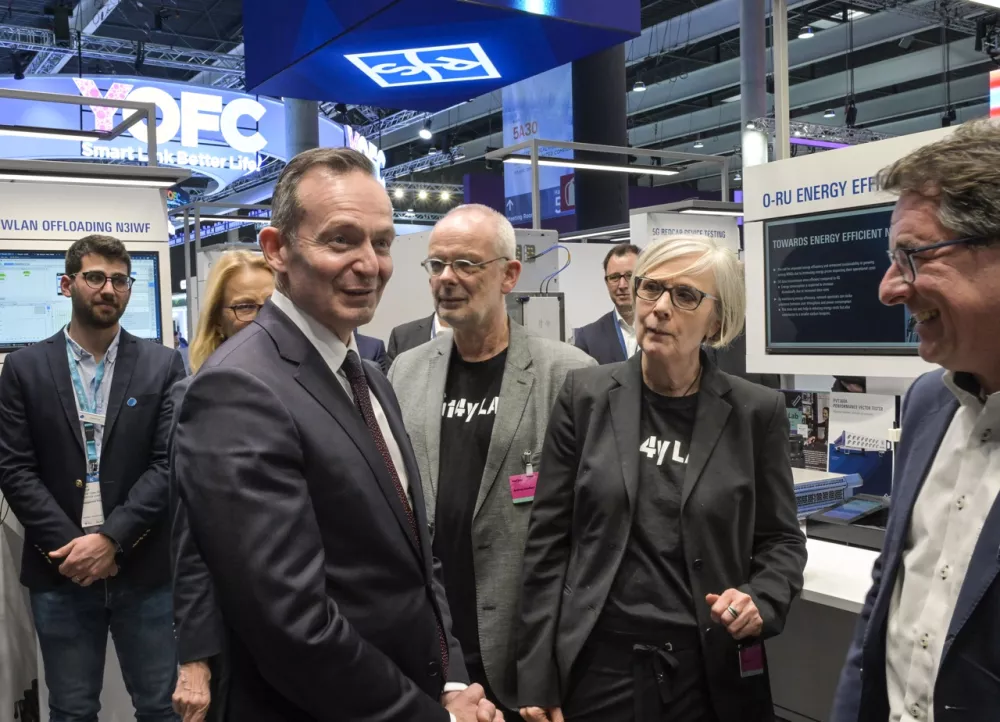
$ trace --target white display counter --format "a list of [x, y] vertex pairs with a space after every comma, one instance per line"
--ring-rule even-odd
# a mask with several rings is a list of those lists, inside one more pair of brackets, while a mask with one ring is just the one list
[[840, 673], [853, 637], [857, 620], [871, 585], [871, 570], [879, 553], [815, 539], [807, 539], [808, 559], [801, 598], [792, 606], [783, 634], [766, 643], [772, 692], [777, 714], [790, 722], [827, 722]]

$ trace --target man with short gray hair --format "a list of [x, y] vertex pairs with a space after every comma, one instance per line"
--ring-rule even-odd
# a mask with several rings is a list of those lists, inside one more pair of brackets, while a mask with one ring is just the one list
[[835, 700], [832, 722], [992, 722], [1000, 717], [1000, 576], [1000, 503], [1000, 224], [1000, 125], [989, 119], [964, 124], [944, 140], [920, 148], [880, 173], [880, 187], [899, 196], [891, 221], [889, 254], [892, 262], [879, 288], [883, 304], [906, 304], [918, 332], [920, 357], [944, 368], [918, 378], [903, 401], [902, 438], [896, 449], [892, 507], [883, 550], [873, 569], [873, 580]]
[[456, 207], [433, 229], [425, 262], [436, 310], [453, 331], [398, 356], [389, 372], [420, 467], [435, 556], [443, 564], [444, 582], [454, 623], [453, 630], [463, 649], [470, 678], [484, 686], [488, 698], [499, 701], [506, 719], [518, 719], [514, 628], [521, 586], [522, 557], [535, 482], [538, 478], [541, 448], [551, 408], [569, 370], [597, 364], [594, 360], [570, 345], [539, 337], [509, 319], [504, 300], [517, 284], [522, 265], [515, 259], [515, 232], [506, 218], [488, 207], [471, 205]]

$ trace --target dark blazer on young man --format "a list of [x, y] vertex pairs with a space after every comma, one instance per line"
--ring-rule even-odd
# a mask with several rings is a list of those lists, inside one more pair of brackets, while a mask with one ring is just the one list
[[[522, 556], [531, 505], [514, 505], [509, 480], [512, 476], [525, 473], [524, 452], [530, 452], [532, 466], [539, 470], [542, 444], [552, 405], [569, 370], [596, 365], [593, 360], [567, 344], [538, 336], [513, 321], [497, 411], [475, 507], [470, 538], [474, 560], [480, 648], [483, 663], [490, 685], [502, 704], [511, 709], [517, 709], [515, 633], [521, 585]], [[401, 355], [390, 371], [390, 381], [396, 390], [424, 484], [428, 516], [433, 526], [437, 500], [441, 437], [441, 412], [454, 345], [453, 334], [442, 334], [430, 343]]]
[[[450, 617], [442, 585], [435, 573], [418, 469], [403, 426], [400, 410], [388, 381], [373, 365], [365, 364], [367, 382], [385, 414], [404, 460], [420, 544], [415, 543], [386, 465], [360, 413], [317, 348], [271, 300], [252, 324], [215, 353], [196, 375], [185, 393], [174, 440], [173, 482], [177, 485], [193, 537], [209, 571], [226, 629], [230, 675], [226, 719], [241, 722], [313, 722], [335, 718], [344, 722], [448, 722], [449, 716], [439, 701], [445, 682], [468, 682], [460, 647], [450, 634]], [[447, 637], [450, 665], [444, 671], [439, 626]]]
[[[555, 707], [563, 705], [573, 667], [603, 609], [628, 546], [638, 492], [642, 394], [641, 357], [637, 354], [626, 363], [570, 372], [553, 409], [542, 455], [542, 470], [532, 507], [524, 564], [524, 584], [518, 640], [518, 672], [520, 703], [528, 706]], [[791, 603], [801, 590], [806, 556], [805, 539], [798, 526], [787, 440], [787, 420], [783, 399], [778, 393], [720, 372], [703, 354], [704, 369], [681, 501], [680, 522], [684, 555], [702, 637], [702, 653], [716, 719], [756, 721], [774, 719], [767, 673], [742, 679], [739, 670], [739, 644], [712, 617], [704, 596], [734, 587], [751, 596], [763, 617], [763, 639], [781, 633]]]
[[389, 363], [387, 359], [385, 343], [380, 339], [364, 335], [355, 331], [355, 336], [358, 347], [359, 354], [362, 359], [374, 362], [384, 373], [388, 373]]
[[396, 357], [404, 352], [430, 341], [433, 335], [435, 313], [430, 316], [402, 324], [392, 329], [387, 348], [387, 366], [391, 366]]
[[626, 354], [618, 333], [616, 315], [613, 310], [593, 322], [574, 331], [573, 340], [574, 345], [590, 355], [601, 365], [621, 362], [626, 360]]
[[[886, 644], [890, 607], [907, 547], [914, 506], [959, 405], [957, 398], [943, 383], [944, 371], [935, 371], [922, 376], [911, 386], [903, 405], [901, 441], [896, 446], [892, 501], [883, 549], [872, 570], [873, 583], [860, 616], [835, 698], [830, 722], [886, 722], [890, 714], [886, 676]], [[981, 530], [948, 628], [932, 630], [934, 634], [946, 635], [941, 660], [934, 685], [934, 719], [938, 722], [994, 722], [1000, 718], [1000, 541], [1000, 499], [992, 507]]]
[[[68, 362], [65, 333], [61, 330], [50, 338], [7, 355], [0, 379], [0, 489], [26, 532], [20, 581], [32, 591], [49, 591], [71, 582], [58, 572], [59, 564], [47, 555], [84, 534], [81, 526], [87, 459]], [[185, 374], [182, 358], [175, 350], [132, 336], [123, 329], [120, 333], [101, 449], [100, 481], [105, 520], [100, 530], [119, 546], [119, 576], [134, 585], [152, 588], [170, 582], [168, 439], [172, 415], [169, 391]]]

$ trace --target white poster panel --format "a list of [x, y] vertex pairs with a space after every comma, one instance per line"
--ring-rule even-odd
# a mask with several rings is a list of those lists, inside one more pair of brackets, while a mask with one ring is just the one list
[[74, 241], [91, 234], [111, 235], [125, 242], [161, 242], [166, 244], [168, 240], [165, 201], [160, 190], [147, 188], [49, 184], [47, 183], [4, 183], [0, 196], [0, 240]]
[[740, 234], [736, 218], [728, 216], [717, 216], [668, 212], [658, 213], [637, 213], [630, 216], [630, 224], [631, 242], [642, 248], [654, 241], [667, 236], [690, 235], [711, 238], [719, 245], [739, 253], [740, 247]]

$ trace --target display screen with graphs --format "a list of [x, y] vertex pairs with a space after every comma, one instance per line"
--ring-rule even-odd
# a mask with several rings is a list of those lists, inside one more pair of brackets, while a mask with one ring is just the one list
[[[60, 283], [65, 267], [65, 252], [55, 251], [0, 250], [0, 353], [5, 353], [40, 341], [53, 335], [67, 324], [71, 315], [71, 300], [61, 294]], [[120, 324], [130, 333], [140, 338], [162, 342], [158, 256], [157, 252], [131, 252], [133, 284], [130, 301]]]

